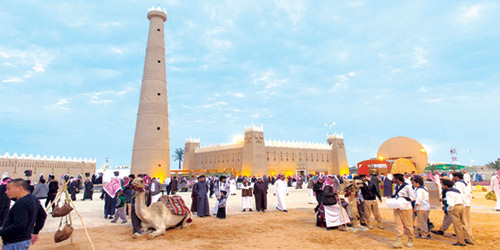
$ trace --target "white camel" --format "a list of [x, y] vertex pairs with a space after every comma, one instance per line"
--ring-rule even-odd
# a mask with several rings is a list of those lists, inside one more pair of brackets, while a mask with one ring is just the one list
[[136, 191], [135, 198], [135, 212], [137, 216], [141, 221], [141, 227], [142, 233], [137, 233], [133, 234], [133, 238], [137, 238], [146, 234], [148, 234], [148, 239], [152, 239], [159, 235], [164, 235], [167, 229], [174, 228], [181, 226], [181, 228], [186, 228], [190, 226], [192, 222], [192, 214], [190, 211], [188, 215], [178, 215], [172, 214], [165, 204], [161, 201], [157, 201], [149, 206], [146, 206], [144, 189], [145, 185], [143, 178], [136, 178], [132, 183]]

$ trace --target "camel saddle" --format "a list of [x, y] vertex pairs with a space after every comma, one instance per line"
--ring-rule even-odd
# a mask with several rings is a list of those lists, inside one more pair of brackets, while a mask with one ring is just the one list
[[184, 200], [179, 196], [175, 196], [177, 195], [171, 196], [164, 195], [159, 198], [159, 201], [165, 204], [172, 214], [179, 215], [187, 215], [190, 213], [190, 209], [186, 206]]

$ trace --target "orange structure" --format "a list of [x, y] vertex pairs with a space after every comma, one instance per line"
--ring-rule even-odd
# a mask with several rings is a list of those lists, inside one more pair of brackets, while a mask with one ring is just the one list
[[377, 159], [370, 159], [372, 160], [367, 160], [360, 162], [357, 164], [358, 174], [359, 175], [363, 174], [368, 176], [369, 175], [373, 175], [371, 174], [376, 173], [378, 175], [382, 174], [386, 175], [390, 170], [390, 163], [386, 161]]
[[423, 173], [424, 172], [428, 162], [427, 151], [420, 143], [413, 139], [406, 137], [399, 136], [390, 139], [384, 142], [379, 148], [377, 155], [377, 159], [387, 161], [392, 164], [397, 160], [401, 158], [406, 159], [412, 164], [405, 163], [401, 162], [401, 166], [403, 165], [408, 166], [404, 169], [410, 170], [412, 165], [413, 165], [417, 174]]

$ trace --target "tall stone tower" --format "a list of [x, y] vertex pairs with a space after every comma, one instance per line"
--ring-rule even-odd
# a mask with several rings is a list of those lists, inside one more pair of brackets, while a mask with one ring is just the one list
[[147, 16], [150, 21], [143, 76], [133, 149], [131, 168], [131, 173], [138, 174], [145, 174], [162, 179], [170, 175], [169, 129], [168, 128], [168, 109], [166, 79], [165, 56], [164, 27], [164, 23], [167, 19], [167, 15], [165, 10], [158, 7], [154, 7], [148, 10]]
[[186, 139], [185, 144], [184, 155], [184, 159], [182, 169], [185, 170], [190, 170], [195, 169], [195, 149], [200, 146], [200, 140], [198, 139]]
[[349, 166], [347, 160], [346, 153], [343, 136], [342, 134], [338, 135], [339, 134], [332, 134], [334, 135], [329, 135], [327, 138], [327, 143], [332, 146], [332, 169], [328, 169], [330, 173], [338, 175], [349, 174]]
[[248, 176], [253, 175], [257, 176], [268, 175], [269, 171], [268, 168], [264, 137], [262, 127], [258, 128], [253, 126], [249, 128], [245, 128], [244, 141], [242, 161], [242, 165], [241, 174]]

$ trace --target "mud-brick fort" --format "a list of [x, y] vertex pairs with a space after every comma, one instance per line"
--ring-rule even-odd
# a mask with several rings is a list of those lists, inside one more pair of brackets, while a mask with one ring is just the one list
[[236, 143], [204, 147], [200, 147], [200, 140], [187, 139], [185, 143], [185, 153], [184, 157], [183, 170], [203, 170], [205, 169], [216, 170], [223, 173], [225, 169], [234, 169], [237, 175], [255, 176], [264, 175], [272, 175], [283, 174], [289, 176], [300, 174], [305, 174], [330, 173], [343, 175], [349, 173], [343, 137], [342, 135], [335, 134], [327, 136], [327, 143], [315, 143], [272, 141], [264, 139], [263, 127], [253, 127], [245, 128], [244, 140]]
[[51, 157], [37, 155], [37, 156], [30, 155], [26, 156], [25, 154], [19, 155], [16, 153], [12, 154], [6, 153], [4, 155], [0, 155], [0, 173], [7, 172], [11, 178], [25, 178], [25, 170], [31, 170], [33, 178], [37, 180], [40, 174], [44, 174], [44, 177], [47, 179], [48, 174], [53, 174], [58, 179], [62, 176], [67, 174], [71, 176], [78, 176], [79, 174], [83, 176], [86, 173], [94, 174], [96, 169], [96, 159], [64, 157], [58, 157], [49, 156]]

